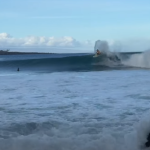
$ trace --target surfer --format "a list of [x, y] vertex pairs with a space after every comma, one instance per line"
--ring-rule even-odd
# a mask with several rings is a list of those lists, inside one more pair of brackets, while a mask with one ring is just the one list
[[98, 57], [101, 53], [97, 48], [96, 53], [93, 57]]
[[147, 142], [145, 144], [146, 147], [150, 147], [150, 132], [147, 137]]
[[100, 55], [100, 52], [97, 48], [96, 54], [99, 55]]

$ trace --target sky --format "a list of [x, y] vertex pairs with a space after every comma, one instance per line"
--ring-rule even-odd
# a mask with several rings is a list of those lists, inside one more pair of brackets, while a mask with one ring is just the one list
[[150, 48], [150, 18], [149, 20], [150, 12], [150, 0], [81, 0], [11, 0], [3, 1], [5, 0], [0, 0], [0, 49], [5, 49], [25, 51], [40, 51], [63, 52], [92, 52], [94, 48], [94, 43], [98, 40], [107, 41], [109, 45], [111, 50], [128, 51], [142, 51], [146, 50]]

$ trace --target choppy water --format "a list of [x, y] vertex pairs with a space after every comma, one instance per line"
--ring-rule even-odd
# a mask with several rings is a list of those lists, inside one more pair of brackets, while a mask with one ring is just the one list
[[[48, 70], [38, 72], [34, 70], [29, 70], [17, 72], [16, 70], [9, 70], [9, 67], [3, 67], [4, 59], [1, 64], [0, 81], [0, 114], [1, 118], [0, 125], [0, 150], [81, 150], [143, 150], [147, 135], [150, 131], [150, 120], [149, 116], [150, 102], [150, 80], [149, 78], [150, 74], [149, 70], [134, 68], [129, 68], [123, 69], [125, 66], [120, 66], [121, 70], [116, 68], [110, 69], [98, 69], [98, 71], [88, 69], [85, 73], [84, 68], [74, 71], [64, 70], [60, 72], [56, 71], [49, 72]], [[101, 64], [97, 67], [102, 68]], [[80, 60], [78, 65], [82, 64]], [[88, 55], [88, 61], [90, 59]]]

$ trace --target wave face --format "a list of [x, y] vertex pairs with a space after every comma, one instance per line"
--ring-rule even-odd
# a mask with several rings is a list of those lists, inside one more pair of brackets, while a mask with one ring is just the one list
[[25, 70], [44, 71], [51, 71], [49, 72], [56, 71], [86, 71], [103, 70], [121, 67], [121, 61], [117, 55], [115, 55], [107, 56], [106, 54], [102, 54], [102, 55], [96, 58], [93, 58], [93, 54], [50, 54], [46, 56], [47, 55], [44, 56], [39, 54], [37, 57], [37, 55], [33, 57], [25, 56], [12, 56], [8, 58], [5, 55], [5, 58], [1, 58], [0, 61], [0, 65], [1, 69], [3, 69], [16, 70], [19, 66], [20, 70]]

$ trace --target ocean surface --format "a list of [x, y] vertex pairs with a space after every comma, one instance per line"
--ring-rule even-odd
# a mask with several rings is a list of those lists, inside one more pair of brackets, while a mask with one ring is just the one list
[[[149, 51], [142, 53], [135, 54], [113, 53], [111, 56], [106, 54], [93, 59], [93, 54], [58, 54], [14, 55], [0, 55], [0, 150], [144, 150], [147, 136], [150, 131], [150, 69]], [[20, 71], [17, 71], [18, 67]]]

